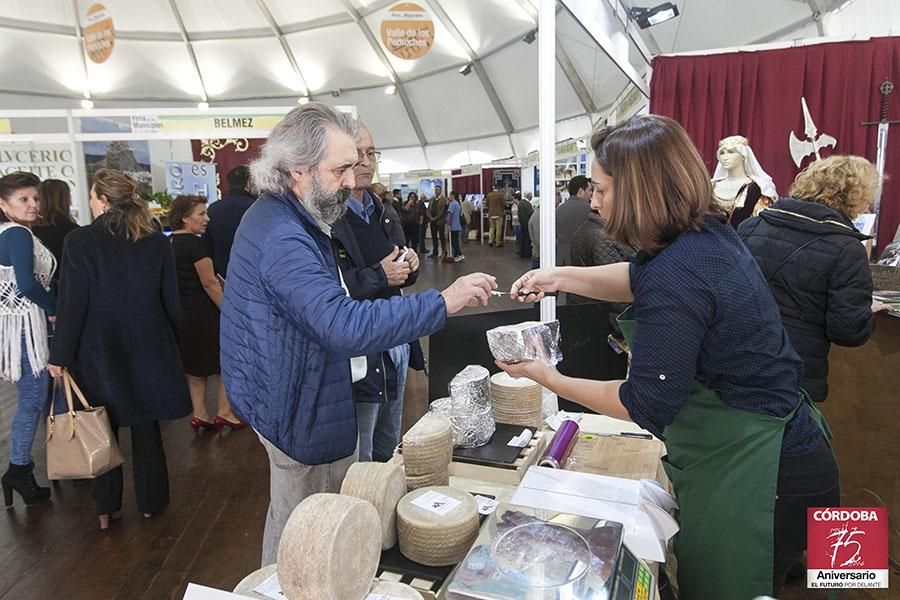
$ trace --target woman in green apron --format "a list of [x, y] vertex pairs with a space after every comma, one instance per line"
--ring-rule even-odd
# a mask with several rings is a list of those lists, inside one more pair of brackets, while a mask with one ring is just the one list
[[641, 250], [632, 262], [596, 267], [564, 267], [530, 271], [513, 284], [510, 295], [523, 301], [537, 301], [547, 292], [570, 292], [604, 301], [634, 303], [619, 319], [633, 358], [627, 381], [595, 381], [566, 377], [542, 363], [497, 364], [512, 375], [529, 377], [555, 392], [600, 413], [635, 422], [666, 442], [665, 466], [679, 502], [680, 529], [675, 544], [681, 600], [744, 600], [779, 591], [791, 569], [801, 572], [807, 507], [839, 505], [838, 470], [819, 414], [799, 387], [803, 366], [784, 332], [778, 309], [757, 264], [715, 204], [705, 165], [683, 128], [666, 117], [641, 116], [592, 136], [592, 206], [604, 219], [610, 237]]

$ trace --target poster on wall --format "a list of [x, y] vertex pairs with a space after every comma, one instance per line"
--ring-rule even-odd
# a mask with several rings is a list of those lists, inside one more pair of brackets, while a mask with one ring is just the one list
[[60, 179], [69, 185], [72, 194], [73, 202], [72, 214], [77, 219], [77, 207], [79, 203], [79, 190], [74, 159], [70, 146], [66, 144], [42, 143], [32, 143], [8, 143], [0, 144], [0, 176], [19, 171], [31, 172], [43, 181], [47, 179]]
[[216, 182], [218, 189], [218, 199], [228, 192], [227, 175], [235, 167], [244, 165], [248, 166], [258, 155], [266, 139], [246, 138], [211, 139], [191, 140], [191, 148], [194, 161], [208, 163], [214, 163]]
[[521, 189], [521, 170], [517, 168], [515, 169], [494, 169], [493, 174], [493, 186], [498, 189], [503, 189], [507, 187], [511, 188], [513, 191]]
[[419, 181], [419, 196], [423, 199], [431, 199], [435, 197], [435, 190], [436, 186], [443, 186], [443, 180], [439, 178], [421, 178]]
[[208, 203], [215, 202], [218, 198], [218, 193], [216, 187], [216, 163], [200, 162], [187, 162], [167, 161], [164, 163], [165, 169], [166, 190], [173, 198], [182, 195], [194, 195], [206, 197]]
[[[152, 183], [149, 141], [142, 140], [118, 141], [87, 141], [83, 142], [87, 180], [91, 181], [95, 172], [103, 167], [123, 171], [137, 181], [141, 191], [150, 190]], [[80, 121], [82, 133], [126, 133], [130, 131], [127, 124], [103, 117], [82, 117]]]

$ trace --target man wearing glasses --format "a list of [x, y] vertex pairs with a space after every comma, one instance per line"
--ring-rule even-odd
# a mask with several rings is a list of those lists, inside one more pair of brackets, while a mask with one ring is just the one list
[[[377, 151], [370, 130], [360, 122], [360, 136], [357, 144], [358, 162], [354, 168], [355, 183], [350, 197], [346, 214], [333, 225], [332, 235], [338, 246], [338, 263], [351, 296], [359, 300], [387, 299], [401, 294], [401, 289], [415, 283], [420, 261], [414, 249], [404, 247], [405, 241], [391, 211], [386, 211], [381, 199], [370, 190], [381, 152]], [[388, 350], [366, 356], [368, 367], [366, 376], [353, 384], [359, 435], [359, 461], [384, 461], [390, 460], [400, 437], [403, 397], [409, 360], [409, 344], [403, 343]]]

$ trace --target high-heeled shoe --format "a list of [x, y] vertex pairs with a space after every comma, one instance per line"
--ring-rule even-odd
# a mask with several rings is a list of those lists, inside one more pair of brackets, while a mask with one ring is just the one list
[[110, 521], [118, 520], [122, 515], [122, 511], [121, 510], [111, 513], [98, 515], [98, 518], [101, 530], [107, 530], [109, 526]]
[[218, 423], [214, 424], [203, 420], [193, 416], [189, 424], [195, 433], [198, 433], [201, 429], [209, 431], [219, 431]]
[[234, 431], [239, 430], [248, 426], [248, 423], [241, 421], [236, 422], [232, 422], [220, 416], [216, 416], [214, 420], [214, 425], [217, 432], [221, 432], [222, 429], [227, 425], [230, 429]]
[[26, 505], [32, 505], [49, 499], [51, 494], [50, 489], [38, 485], [33, 474], [34, 466], [33, 462], [26, 465], [17, 465], [9, 462], [9, 468], [0, 479], [6, 508], [13, 506], [13, 491], [19, 493]]

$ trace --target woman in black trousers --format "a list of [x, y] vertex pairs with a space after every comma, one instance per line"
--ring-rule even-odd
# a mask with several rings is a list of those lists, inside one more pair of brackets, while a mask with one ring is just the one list
[[[189, 393], [181, 369], [179, 346], [181, 318], [174, 260], [168, 240], [155, 230], [145, 203], [137, 194], [137, 182], [120, 171], [101, 169], [95, 174], [90, 193], [93, 224], [70, 233], [65, 240], [66, 263], [60, 278], [57, 327], [50, 358], [50, 373], [57, 378], [67, 368], [85, 391], [89, 403], [106, 407], [114, 433], [121, 427], [131, 427], [135, 493], [138, 509], [146, 518], [162, 510], [169, 502], [167, 465], [158, 421], [185, 417], [190, 411]], [[94, 496], [101, 529], [121, 515], [123, 478], [121, 466], [94, 479]]]

